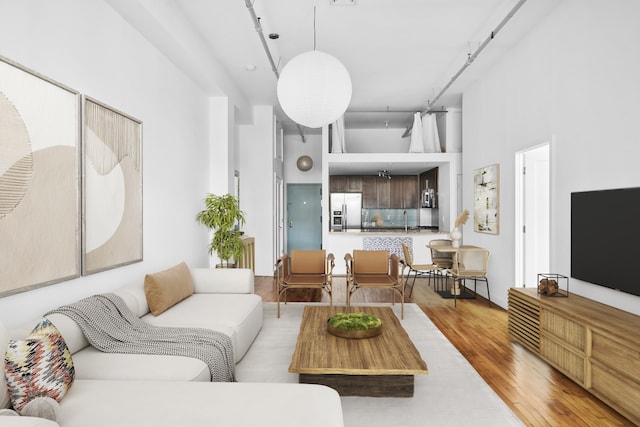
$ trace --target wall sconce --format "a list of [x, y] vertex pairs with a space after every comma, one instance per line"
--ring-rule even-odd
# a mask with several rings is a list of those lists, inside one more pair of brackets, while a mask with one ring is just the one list
[[312, 158], [306, 155], [303, 155], [298, 158], [296, 163], [297, 167], [300, 171], [305, 172], [309, 171], [313, 166], [313, 162]]

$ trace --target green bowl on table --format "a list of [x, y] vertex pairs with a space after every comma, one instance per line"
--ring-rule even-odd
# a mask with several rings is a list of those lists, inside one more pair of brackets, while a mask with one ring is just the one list
[[381, 319], [376, 316], [367, 313], [359, 312], [353, 313], [338, 313], [329, 318], [327, 322], [327, 329], [330, 334], [338, 337], [355, 339], [370, 338], [381, 334], [382, 324]]

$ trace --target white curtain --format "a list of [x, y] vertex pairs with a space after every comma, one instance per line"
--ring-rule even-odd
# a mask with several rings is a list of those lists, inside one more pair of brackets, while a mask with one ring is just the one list
[[441, 153], [441, 148], [438, 130], [437, 128], [436, 115], [434, 114], [428, 114], [422, 118], [424, 145], [424, 151], [426, 152]]
[[414, 114], [414, 120], [411, 133], [411, 138], [408, 153], [424, 153], [423, 133], [421, 117], [419, 112]]
[[345, 134], [344, 119], [344, 115], [342, 115], [336, 121], [332, 123], [332, 153], [346, 153]]

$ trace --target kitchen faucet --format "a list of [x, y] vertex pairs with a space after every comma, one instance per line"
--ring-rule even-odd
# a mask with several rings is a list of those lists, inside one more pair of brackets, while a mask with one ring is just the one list
[[405, 209], [403, 212], [404, 223], [405, 233], [409, 232], [408, 231], [408, 223], [407, 212]]

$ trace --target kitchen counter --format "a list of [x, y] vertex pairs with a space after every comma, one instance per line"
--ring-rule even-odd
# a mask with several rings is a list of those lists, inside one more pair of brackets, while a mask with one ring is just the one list
[[[355, 249], [365, 249], [365, 242], [371, 242], [371, 239], [379, 239], [381, 245], [391, 244], [397, 252], [399, 242], [407, 242], [413, 249], [414, 264], [427, 264], [431, 263], [430, 249], [427, 246], [431, 240], [438, 239], [449, 238], [449, 232], [436, 230], [424, 229], [409, 229], [406, 233], [403, 229], [387, 228], [369, 228], [346, 231], [330, 231], [325, 236], [323, 247], [329, 253], [333, 253], [336, 260], [335, 265], [334, 274], [338, 275], [342, 275], [346, 273], [345, 263], [341, 262], [346, 253], [351, 253]], [[401, 258], [405, 258], [402, 254]]]
[[337, 231], [330, 231], [331, 235], [349, 234], [368, 235], [374, 235], [378, 234], [385, 235], [401, 235], [424, 234], [433, 234], [440, 233], [440, 230], [426, 229], [409, 229], [405, 232], [404, 228], [366, 228], [364, 229], [355, 230]]

